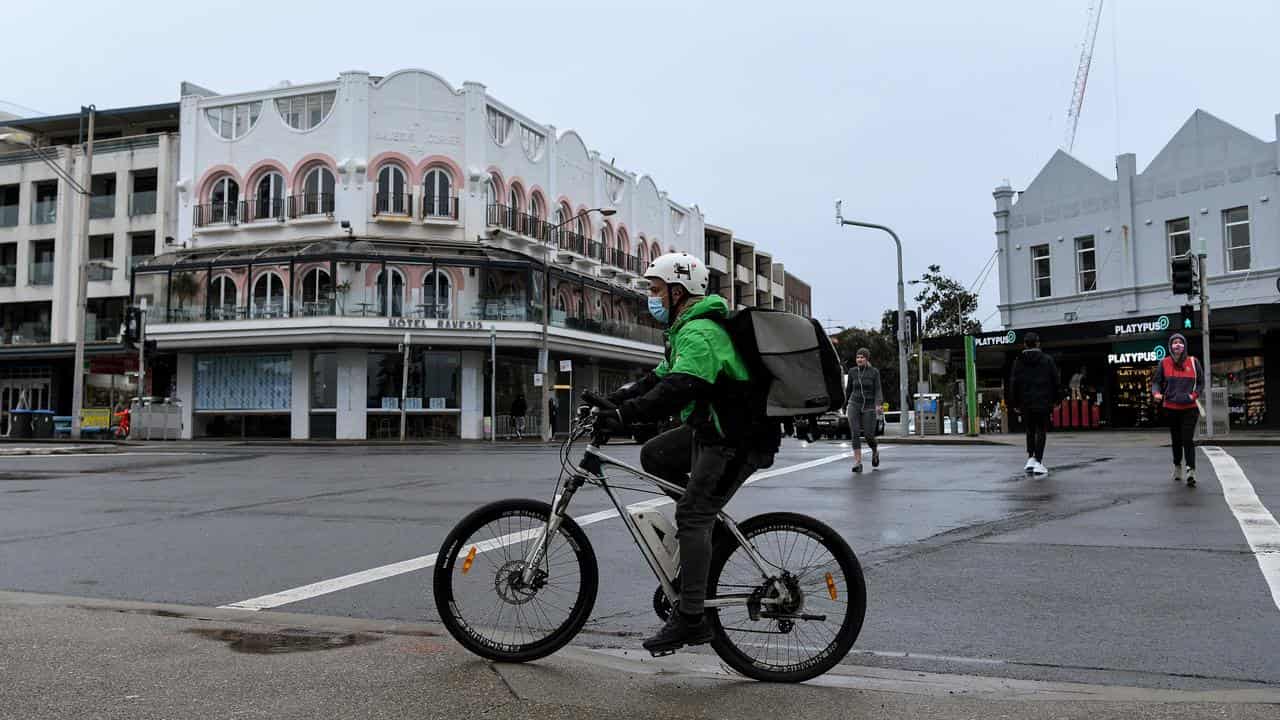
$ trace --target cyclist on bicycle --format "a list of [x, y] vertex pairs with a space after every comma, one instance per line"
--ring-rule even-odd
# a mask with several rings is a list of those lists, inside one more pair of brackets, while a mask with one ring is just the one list
[[679, 413], [683, 424], [646, 442], [641, 451], [641, 465], [646, 471], [687, 489], [677, 501], [675, 517], [680, 551], [679, 602], [664, 627], [642, 644], [651, 653], [671, 652], [683, 646], [709, 642], [713, 636], [704, 616], [704, 604], [712, 551], [712, 535], [716, 517], [743, 482], [758, 469], [771, 466], [777, 447], [778, 427], [772, 427], [773, 442], [759, 442], [759, 436], [769, 437], [769, 431], [751, 427], [742, 386], [750, 377], [726, 330], [716, 321], [729, 315], [728, 303], [719, 295], [707, 295], [709, 272], [702, 261], [686, 253], [669, 253], [654, 259], [643, 275], [649, 282], [648, 310], [657, 321], [667, 325], [665, 359], [642, 379], [618, 390], [608, 398], [618, 409], [600, 413], [604, 430], [624, 430], [629, 423], [660, 420]]

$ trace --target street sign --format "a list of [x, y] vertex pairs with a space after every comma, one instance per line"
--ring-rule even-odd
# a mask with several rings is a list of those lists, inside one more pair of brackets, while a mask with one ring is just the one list
[[544, 377], [543, 373], [533, 373], [533, 386], [537, 388], [543, 387], [544, 381]]
[[572, 372], [572, 360], [560, 360], [559, 363], [559, 372]]

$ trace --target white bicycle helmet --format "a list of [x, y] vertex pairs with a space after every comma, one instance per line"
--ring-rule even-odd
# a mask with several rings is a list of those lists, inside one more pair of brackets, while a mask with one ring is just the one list
[[705, 264], [697, 258], [684, 252], [663, 254], [652, 261], [644, 273], [645, 278], [657, 278], [669, 285], [680, 285], [694, 296], [704, 296], [707, 292], [709, 281], [709, 272]]

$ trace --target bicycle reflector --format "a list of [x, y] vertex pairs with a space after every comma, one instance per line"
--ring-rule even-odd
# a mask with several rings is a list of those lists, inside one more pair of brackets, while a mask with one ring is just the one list
[[473, 565], [477, 552], [477, 546], [472, 546], [462, 565], [462, 573], [467, 574]]
[[837, 600], [837, 590], [832, 573], [828, 572], [825, 577], [828, 591], [830, 596], [833, 601]]

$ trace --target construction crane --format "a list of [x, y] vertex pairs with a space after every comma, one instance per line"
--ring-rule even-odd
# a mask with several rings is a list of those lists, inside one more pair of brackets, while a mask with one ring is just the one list
[[1069, 153], [1073, 149], [1078, 123], [1084, 99], [1101, 13], [1105, 0], [1090, 0], [1087, 22], [1078, 67], [1076, 73], [1071, 101], [1067, 113], [1067, 127], [1063, 147]]

